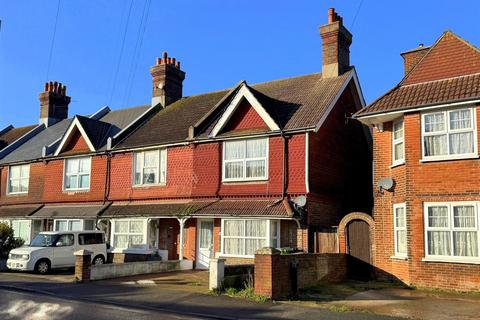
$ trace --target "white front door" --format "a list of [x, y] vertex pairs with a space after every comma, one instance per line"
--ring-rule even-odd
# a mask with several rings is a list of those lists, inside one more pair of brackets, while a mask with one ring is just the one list
[[201, 269], [207, 269], [209, 266], [209, 259], [213, 257], [213, 225], [214, 227], [213, 219], [199, 219], [197, 225], [197, 245], [196, 264], [196, 268]]

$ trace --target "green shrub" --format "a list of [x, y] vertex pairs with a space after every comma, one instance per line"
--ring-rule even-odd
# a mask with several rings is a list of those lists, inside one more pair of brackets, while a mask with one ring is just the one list
[[9, 225], [0, 222], [0, 259], [7, 259], [8, 255], [11, 250], [21, 246], [25, 243], [22, 239], [16, 239], [14, 236], [14, 231]]

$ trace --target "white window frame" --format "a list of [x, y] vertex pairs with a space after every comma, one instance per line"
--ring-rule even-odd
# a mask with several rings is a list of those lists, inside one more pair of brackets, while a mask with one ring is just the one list
[[[30, 244], [30, 243], [32, 239], [32, 220], [24, 219], [11, 219], [10, 222], [10, 227], [13, 229], [15, 234], [16, 232], [14, 228], [14, 222], [22, 223], [26, 223], [28, 225], [27, 227], [29, 232], [28, 234], [28, 238], [26, 239], [21, 238], [22, 239], [24, 240], [26, 245]], [[21, 237], [18, 237], [15, 235], [16, 239]]]
[[[222, 149], [222, 182], [232, 182], [255, 181], [263, 181], [268, 180], [269, 174], [269, 137], [263, 138], [242, 139], [234, 140], [227, 140], [223, 142]], [[266, 156], [264, 157], [247, 158], [246, 156], [247, 140], [266, 140]], [[226, 143], [231, 142], [238, 142], [240, 141], [244, 142], [245, 148], [245, 156], [243, 159], [239, 159], [225, 160], [226, 153], [225, 155], [226, 146], [225, 148]], [[265, 175], [262, 177], [254, 177], [246, 178], [246, 161], [254, 161], [257, 160], [265, 160]], [[238, 162], [243, 161], [243, 177], [239, 178], [225, 178], [226, 172], [226, 163], [234, 162]]]
[[[224, 246], [224, 239], [234, 238], [235, 239], [243, 239], [243, 246], [245, 250], [246, 239], [261, 239], [266, 240], [268, 246], [271, 246], [274, 238], [271, 235], [271, 230], [272, 222], [277, 222], [277, 238], [276, 236], [277, 244], [277, 248], [281, 248], [280, 221], [282, 220], [274, 219], [245, 218], [243, 219], [235, 218], [227, 218], [221, 220], [221, 233], [220, 231], [221, 239], [221, 257], [232, 257], [249, 258], [253, 258], [255, 255], [247, 255], [229, 254], [225, 253]], [[224, 225], [226, 220], [243, 221], [244, 227], [244, 233], [246, 230], [245, 225], [247, 220], [259, 220], [266, 221], [267, 226], [266, 229], [266, 237], [248, 237], [244, 235], [242, 236], [224, 236]]]
[[[64, 159], [63, 181], [63, 190], [66, 192], [85, 191], [89, 191], [90, 189], [92, 175], [91, 177], [92, 167], [92, 159], [91, 155], [86, 157], [78, 157], [68, 158]], [[80, 167], [80, 160], [85, 159], [89, 159], [90, 163], [90, 169], [88, 173], [89, 177], [89, 182], [88, 187], [80, 188], [66, 188], [67, 171], [67, 162], [70, 160], [73, 160], [77, 159]], [[85, 172], [80, 173], [79, 171], [75, 174], [68, 174], [71, 176], [76, 175], [77, 177], [77, 186], [79, 181], [78, 177], [81, 175], [85, 175], [87, 173]]]
[[[19, 165], [9, 166], [8, 170], [7, 185], [7, 194], [13, 195], [18, 194], [28, 194], [29, 188], [30, 167], [30, 164], [26, 164], [22, 165]], [[19, 181], [23, 180], [27, 180], [27, 190], [25, 191], [12, 192], [11, 189], [12, 184], [12, 180], [19, 180]], [[20, 169], [20, 177], [16, 178], [12, 178], [11, 173], [13, 167], [19, 167]], [[22, 167], [28, 167], [28, 176], [26, 177], [21, 177]]]
[[[471, 263], [480, 264], [480, 243], [479, 216], [479, 201], [456, 201], [454, 202], [425, 202], [423, 207], [424, 225], [424, 261], [454, 262], [455, 263]], [[479, 257], [454, 256], [454, 247], [453, 232], [456, 231], [477, 231], [477, 244], [479, 253]], [[450, 231], [450, 241], [451, 255], [448, 256], [444, 255], [429, 255], [428, 250], [428, 231]], [[453, 207], [456, 206], [473, 206], [475, 211], [475, 228], [468, 228], [454, 227], [454, 222]], [[432, 206], [448, 206], [448, 227], [428, 227], [428, 208]]]
[[[159, 186], [166, 185], [168, 172], [167, 168], [168, 168], [168, 148], [160, 148], [162, 149], [147, 150], [139, 151], [133, 153], [132, 166], [132, 184], [134, 187], [138, 187]], [[145, 152], [152, 152], [157, 150], [158, 154], [158, 165], [156, 166], [157, 172], [157, 181], [154, 183], [144, 183], [143, 178], [144, 180], [143, 174], [144, 168], [145, 170], [144, 163], [144, 158]], [[138, 153], [141, 157], [141, 183], [135, 183], [136, 158]], [[164, 166], [165, 175], [164, 181], [161, 181], [162, 163], [162, 152], [164, 155], [164, 162], [163, 160]], [[155, 168], [153, 167], [146, 167], [148, 168]]]
[[[404, 119], [400, 118], [392, 122], [392, 166], [400, 165], [405, 163], [405, 143], [404, 139], [405, 133]], [[400, 159], [395, 160], [396, 156], [395, 151], [395, 146], [399, 144], [403, 144], [403, 152]], [[400, 122], [402, 125], [402, 136], [399, 138], [395, 139], [395, 126], [399, 124]]]
[[[476, 107], [463, 107], [459, 108], [449, 109], [438, 111], [425, 112], [421, 114], [421, 137], [422, 155], [421, 159], [425, 162], [430, 161], [452, 160], [459, 159], [478, 158], [477, 127], [476, 114]], [[450, 141], [449, 136], [453, 133], [461, 133], [464, 132], [473, 132], [473, 152], [464, 154], [450, 154]], [[448, 154], [435, 156], [425, 156], [425, 137], [430, 136], [435, 136], [437, 135], [446, 135], [447, 139], [446, 146]], [[470, 111], [472, 128], [468, 129], [450, 129], [450, 112], [469, 109]], [[425, 132], [425, 117], [429, 115], [437, 113], [443, 113], [445, 121], [445, 128], [443, 131], [431, 132]]]
[[[148, 233], [148, 224], [149, 224], [147, 219], [137, 218], [132, 218], [130, 219], [113, 219], [111, 222], [110, 243], [113, 248], [114, 252], [137, 251], [143, 251], [147, 250], [149, 246], [148, 241], [149, 234]], [[115, 235], [139, 235], [141, 234], [143, 238], [143, 244], [138, 246], [122, 248], [114, 246], [114, 239]], [[142, 233], [129, 233], [131, 232], [123, 233], [115, 232], [116, 222], [128, 222], [129, 224], [128, 228], [130, 231], [130, 223], [134, 221], [141, 221], [143, 225]]]
[[[393, 227], [394, 233], [394, 257], [402, 258], [406, 258], [408, 254], [408, 246], [407, 223], [406, 204], [404, 203], [400, 203], [398, 204], [394, 204], [393, 207], [393, 219], [394, 225], [393, 223], [394, 229]], [[403, 253], [398, 252], [398, 244], [397, 231], [405, 231], [406, 235], [406, 251], [407, 252]], [[403, 227], [399, 227], [397, 224], [397, 209], [402, 209], [403, 207], [405, 225]]]
[[67, 230], [64, 231], [74, 231], [72, 230], [71, 230], [70, 225], [72, 222], [76, 222], [79, 221], [81, 226], [80, 232], [81, 231], [94, 231], [95, 229], [95, 221], [94, 223], [94, 229], [92, 230], [85, 230], [85, 221], [87, 220], [94, 221], [96, 220], [94, 219], [54, 219], [53, 226], [54, 231], [61, 231], [57, 229], [57, 222], [61, 221], [65, 221], [67, 224]]

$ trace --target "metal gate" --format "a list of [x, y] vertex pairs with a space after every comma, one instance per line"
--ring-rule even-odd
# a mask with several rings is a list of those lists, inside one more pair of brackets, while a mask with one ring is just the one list
[[372, 273], [371, 258], [371, 252], [370, 229], [368, 223], [362, 220], [353, 220], [346, 226], [347, 248], [349, 256], [349, 266], [348, 268], [350, 277], [356, 279], [369, 279]]

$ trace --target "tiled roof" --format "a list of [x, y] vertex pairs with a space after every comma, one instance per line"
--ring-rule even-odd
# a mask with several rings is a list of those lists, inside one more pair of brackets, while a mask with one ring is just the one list
[[17, 218], [23, 218], [28, 216], [35, 212], [40, 208], [43, 206], [39, 204], [37, 205], [14, 205], [0, 206], [0, 219]]
[[4, 148], [10, 144], [24, 135], [31, 130], [37, 126], [35, 125], [32, 125], [28, 126], [21, 127], [15, 128], [13, 128], [5, 132], [4, 134], [0, 135], [0, 150]]
[[427, 106], [472, 100], [480, 98], [480, 50], [450, 31], [446, 31], [436, 41], [399, 84], [365, 108], [356, 113], [355, 117], [360, 118], [364, 116], [379, 114], [386, 112], [403, 110]]
[[442, 104], [467, 100], [480, 99], [480, 74], [459, 77], [405, 86], [400, 86], [396, 87], [374, 102], [366, 108], [360, 111], [355, 115], [360, 116], [385, 112], [412, 108], [438, 104]]
[[106, 204], [82, 204], [48, 205], [45, 206], [33, 214], [30, 218], [67, 218], [71, 217], [80, 218], [95, 218], [105, 210], [111, 203]]
[[196, 216], [241, 217], [253, 216], [266, 217], [292, 217], [292, 211], [287, 201], [278, 201], [277, 199], [263, 200], [241, 199], [233, 200], [195, 201], [180, 203], [165, 202], [143, 203], [114, 203], [102, 213], [102, 217], [115, 218], [137, 216], [148, 216], [152, 217], [157, 216], [169, 216], [173, 217], [180, 216]]
[[[42, 148], [49, 145], [58, 140], [63, 136], [70, 125], [72, 118], [58, 122], [35, 135], [15, 150], [0, 160], [0, 164], [4, 164], [8, 163], [33, 160], [42, 158]], [[105, 133], [105, 126], [101, 125], [102, 129], [100, 131], [104, 133], [102, 138], [95, 135], [94, 139], [99, 150], [104, 150], [106, 147], [106, 139], [110, 136], [115, 135], [147, 110], [151, 105], [144, 105], [136, 107], [114, 110], [109, 112], [99, 119], [99, 123], [105, 123], [111, 125]], [[89, 133], [99, 132], [98, 128], [89, 128]], [[90, 124], [96, 120], [88, 121], [89, 125]]]
[[[355, 72], [352, 70], [338, 77], [323, 79], [320, 73], [261, 83], [250, 86], [255, 92], [255, 96], [260, 98], [262, 104], [266, 110], [282, 129], [289, 130], [311, 128], [316, 126], [335, 97], [347, 79]], [[188, 128], [194, 125], [208, 113], [228, 94], [233, 94], [230, 89], [226, 90], [185, 97], [170, 105], [153, 116], [147, 122], [118, 144], [115, 148], [127, 148], [154, 145], [185, 141], [188, 137]], [[218, 112], [212, 116], [209, 124], [197, 134], [196, 138], [205, 138], [221, 116], [222, 106], [217, 107]], [[227, 104], [229, 100], [225, 99], [223, 103]]]

